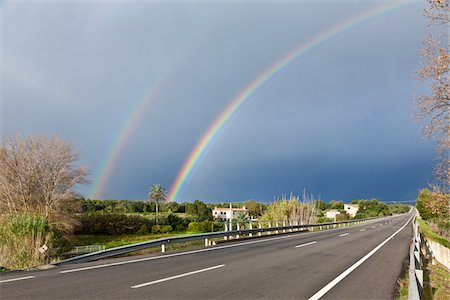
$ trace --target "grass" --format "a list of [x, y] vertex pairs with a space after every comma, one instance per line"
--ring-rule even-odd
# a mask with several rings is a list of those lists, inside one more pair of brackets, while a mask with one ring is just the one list
[[22, 269], [36, 266], [42, 264], [45, 256], [39, 253], [38, 248], [44, 244], [49, 244], [51, 241], [52, 234], [48, 219], [42, 216], [23, 214], [9, 216], [0, 220], [0, 265], [2, 269], [6, 268], [11, 269]]
[[[408, 293], [409, 281], [408, 276], [404, 277], [406, 278], [402, 278], [398, 280], [399, 288], [397, 297], [394, 299], [399, 300], [407, 300], [408, 298]], [[405, 274], [407, 275], [409, 274]]]
[[428, 262], [424, 267], [425, 268], [424, 277], [424, 282], [423, 299], [427, 300], [429, 299], [450, 300], [450, 271], [438, 262], [435, 266]]
[[105, 245], [106, 248], [112, 248], [129, 244], [132, 244], [146, 241], [166, 237], [184, 235], [187, 233], [183, 232], [181, 233], [155, 234], [145, 234], [141, 235], [137, 234], [117, 235], [78, 235], [74, 236], [71, 242], [74, 246], [99, 245]]
[[420, 219], [418, 219], [420, 232], [426, 237], [448, 248], [450, 248], [450, 241], [443, 237], [439, 235], [432, 231], [432, 230], [429, 226], [424, 220]]

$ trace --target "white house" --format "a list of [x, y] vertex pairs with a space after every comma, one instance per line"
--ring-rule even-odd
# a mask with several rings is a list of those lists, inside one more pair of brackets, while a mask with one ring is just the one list
[[352, 217], [354, 217], [356, 214], [359, 208], [359, 206], [354, 204], [344, 204], [344, 210]]
[[336, 216], [341, 213], [338, 210], [334, 209], [330, 209], [325, 211], [326, 215], [325, 214], [326, 218], [327, 218], [331, 219], [336, 220]]
[[246, 212], [248, 211], [245, 207], [241, 208], [219, 208], [215, 207], [212, 211], [213, 218], [220, 221], [226, 221], [231, 219], [235, 219], [240, 212], [248, 213]]

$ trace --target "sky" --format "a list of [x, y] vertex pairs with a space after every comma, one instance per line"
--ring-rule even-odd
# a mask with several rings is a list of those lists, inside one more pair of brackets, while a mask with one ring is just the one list
[[[91, 183], [77, 189], [83, 197], [103, 199], [145, 199], [150, 186], [158, 182], [170, 192], [188, 157], [207, 130], [236, 96], [266, 70], [293, 50], [349, 19], [392, 2], [376, 1], [147, 1], [0, 1], [1, 135], [57, 135], [73, 143], [80, 154], [78, 164], [89, 167]], [[299, 56], [259, 87], [228, 120], [205, 148], [173, 200], [180, 202], [198, 199], [206, 202], [259, 200], [267, 202], [283, 194], [300, 194], [303, 189], [327, 201], [377, 198], [383, 201], [407, 201], [415, 198], [418, 191], [432, 179], [434, 144], [421, 138], [422, 122], [415, 121], [412, 100], [427, 87], [413, 75], [420, 65], [419, 52], [422, 40], [430, 30], [422, 13], [427, 1], [405, 1], [403, 5], [360, 22], [334, 35]]]

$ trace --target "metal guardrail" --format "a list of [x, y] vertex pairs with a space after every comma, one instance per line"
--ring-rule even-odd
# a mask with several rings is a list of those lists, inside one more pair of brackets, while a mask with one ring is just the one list
[[418, 229], [418, 223], [415, 216], [412, 223], [413, 231], [413, 238], [411, 243], [409, 256], [410, 258], [409, 275], [408, 298], [410, 300], [421, 300], [421, 292], [423, 288], [423, 270], [421, 270], [421, 264], [420, 251], [422, 240], [420, 233]]
[[59, 266], [72, 263], [82, 263], [101, 259], [125, 254], [153, 247], [161, 246], [164, 253], [165, 249], [165, 245], [184, 242], [201, 240], [205, 240], [205, 246], [209, 246], [209, 239], [222, 237], [226, 238], [235, 236], [237, 240], [242, 235], [248, 234], [251, 238], [253, 233], [258, 233], [258, 236], [261, 236], [263, 232], [274, 232], [279, 233], [280, 231], [285, 232], [294, 232], [294, 230], [299, 231], [300, 229], [309, 230], [319, 227], [320, 229], [333, 227], [333, 228], [366, 222], [375, 219], [379, 219], [379, 217], [370, 218], [355, 220], [351, 220], [336, 222], [309, 224], [295, 225], [291, 221], [289, 225], [283, 226], [279, 226], [264, 228], [261, 227], [242, 230], [233, 230], [181, 236], [162, 238], [134, 244], [126, 245], [86, 254], [74, 257], [53, 263], [53, 265], [57, 265]]

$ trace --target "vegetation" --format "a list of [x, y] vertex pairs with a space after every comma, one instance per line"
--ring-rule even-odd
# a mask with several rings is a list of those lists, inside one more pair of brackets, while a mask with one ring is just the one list
[[439, 299], [446, 300], [450, 299], [450, 271], [444, 266], [439, 263], [433, 265], [429, 262], [425, 265], [424, 280], [424, 285], [422, 298], [427, 300], [430, 299]]
[[449, 209], [450, 203], [450, 194], [443, 194], [435, 192], [432, 192], [427, 189], [423, 189], [420, 193], [416, 201], [416, 206], [423, 220], [428, 221], [428, 228], [432, 228], [437, 235], [440, 235], [448, 239], [450, 238], [450, 213]]
[[449, 192], [450, 184], [450, 101], [449, 97], [450, 85], [450, 75], [449, 71], [450, 57], [448, 39], [448, 24], [450, 20], [450, 16], [449, 1], [437, 0], [427, 0], [430, 4], [429, 8], [425, 10], [425, 14], [430, 24], [441, 26], [435, 29], [436, 34], [429, 34], [425, 39], [423, 43], [421, 68], [417, 72], [418, 78], [428, 83], [429, 93], [418, 95], [414, 103], [417, 109], [417, 117], [428, 122], [424, 130], [424, 135], [427, 139], [435, 137], [437, 142], [437, 163], [435, 167], [434, 173], [437, 184], [444, 194]]
[[44, 255], [40, 255], [38, 248], [45, 244], [49, 246], [58, 244], [65, 236], [71, 232], [76, 223], [74, 217], [75, 213], [79, 208], [74, 189], [79, 184], [86, 183], [87, 168], [75, 166], [78, 156], [72, 144], [55, 137], [50, 138], [30, 135], [25, 139], [19, 136], [11, 137], [4, 137], [0, 146], [0, 221], [1, 225], [0, 250], [0, 264], [4, 269], [25, 268], [37, 265], [44, 261]]
[[47, 217], [36, 215], [19, 214], [17, 215], [9, 215], [0, 220], [0, 265], [9, 268], [24, 268], [39, 265], [44, 257], [38, 250], [42, 245], [46, 244], [50, 246], [53, 237], [53, 233]]
[[288, 199], [285, 195], [281, 197], [271, 204], [267, 206], [267, 210], [262, 216], [261, 220], [286, 221], [292, 221], [300, 223], [300, 224], [313, 223], [316, 221], [316, 209], [314, 203], [314, 199], [312, 195], [310, 196], [303, 192], [303, 198], [301, 202], [299, 196], [294, 196], [292, 193]]
[[186, 213], [191, 216], [196, 221], [212, 220], [212, 212], [211, 208], [207, 207], [202, 201], [196, 200], [195, 199], [194, 203], [187, 203], [186, 206]]
[[158, 218], [159, 202], [161, 201], [165, 201], [167, 197], [167, 194], [165, 189], [159, 184], [155, 184], [153, 185], [152, 185], [148, 193], [148, 197], [149, 203], [150, 203], [154, 202], [156, 206], [156, 211], [155, 209], [156, 217], [156, 224], [158, 224]]
[[420, 219], [418, 219], [420, 232], [426, 237], [448, 248], [450, 248], [450, 241], [444, 237], [433, 232], [429, 225], [430, 224], [425, 221]]

